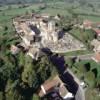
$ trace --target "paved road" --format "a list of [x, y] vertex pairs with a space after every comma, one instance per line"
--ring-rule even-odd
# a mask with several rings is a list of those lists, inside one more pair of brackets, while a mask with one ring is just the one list
[[85, 100], [85, 93], [84, 89], [80, 86], [80, 81], [73, 73], [70, 69], [67, 69], [68, 72], [73, 76], [75, 81], [77, 82], [79, 87], [78, 88], [77, 92], [75, 96], [75, 100]]
[[[75, 95], [75, 100], [85, 100], [85, 98], [84, 91], [80, 85], [80, 81], [79, 80], [72, 72], [72, 71], [67, 68], [67, 71], [66, 69], [65, 62], [65, 58], [63, 56], [59, 57], [58, 55], [52, 55], [52, 53], [48, 48], [47, 50], [43, 49], [42, 51], [46, 53], [48, 55], [49, 59], [56, 67], [58, 71], [60, 77], [62, 81], [66, 84], [66, 88], [67, 88], [69, 92], [73, 93], [74, 97]], [[83, 54], [82, 57], [83, 59], [84, 57], [85, 56], [85, 57], [90, 55], [84, 55], [83, 57]], [[90, 57], [89, 58], [92, 56], [91, 54]]]
[[75, 100], [85, 100], [85, 95], [84, 91], [80, 85], [78, 89], [78, 90], [75, 96]]
[[51, 62], [56, 65], [56, 67], [59, 73], [61, 80], [66, 84], [66, 88], [67, 88], [69, 92], [73, 93], [74, 97], [75, 95], [75, 100], [85, 100], [85, 98], [84, 91], [80, 85], [80, 82], [78, 78], [68, 69], [66, 71], [66, 68], [64, 64], [65, 64], [65, 62], [64, 57], [59, 57], [53, 56], [51, 57], [50, 58]]
[[[88, 60], [92, 59], [92, 58], [94, 55], [94, 53], [91, 54], [79, 55], [77, 57], [82, 60]], [[77, 56], [65, 56], [65, 60], [69, 59], [67, 58], [73, 58]]]

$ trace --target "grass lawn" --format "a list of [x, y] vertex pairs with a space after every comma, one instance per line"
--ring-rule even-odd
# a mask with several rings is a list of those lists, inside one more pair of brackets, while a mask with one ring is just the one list
[[75, 68], [76, 66], [78, 70], [80, 68], [78, 67], [85, 65], [83, 64], [89, 63], [91, 67], [90, 70], [95, 69], [93, 68], [97, 68], [99, 71], [100, 67], [100, 64], [95, 62], [92, 60], [82, 60], [84, 61], [77, 62], [74, 64]]
[[[12, 24], [14, 24], [12, 22], [12, 18], [13, 18], [18, 15], [22, 15], [26, 13], [27, 11], [30, 12], [31, 12], [32, 9], [36, 9], [39, 7], [35, 5], [24, 8], [19, 8], [19, 5], [12, 5], [10, 10], [9, 8], [8, 10], [8, 6], [0, 7], [0, 11], [1, 9], [0, 14], [0, 35], [3, 34], [7, 33], [8, 34], [9, 32], [9, 35], [13, 33], [14, 32], [14, 28]], [[4, 27], [7, 26], [8, 28], [8, 29], [5, 33]]]
[[[23, 8], [20, 8], [18, 7], [22, 5], [11, 5], [11, 8], [9, 9], [8, 10], [9, 6], [6, 6], [0, 7], [0, 27], [4, 27], [5, 25], [9, 27], [10, 31], [11, 30], [13, 29], [11, 23], [12, 25], [12, 18], [18, 15], [20, 15], [24, 14], [28, 11], [29, 12], [33, 11], [31, 10], [39, 11], [39, 6], [40, 8], [41, 4], [32, 4], [27, 7]], [[53, 2], [53, 3], [51, 2], [46, 4], [48, 5], [46, 9], [40, 11], [40, 13], [48, 13], [52, 15], [55, 15], [59, 13], [59, 14], [64, 15], [71, 15], [68, 13], [68, 9], [73, 6], [72, 4], [64, 2]], [[88, 19], [96, 21], [99, 21], [100, 19], [99, 17], [87, 16], [81, 16], [85, 19]], [[76, 12], [84, 10], [82, 11], [84, 12], [85, 10], [79, 7], [80, 8], [75, 9]], [[77, 6], [77, 4], [73, 5], [76, 6]], [[1, 30], [0, 28], [0, 32], [1, 34]], [[91, 9], [89, 9], [90, 12]], [[87, 9], [86, 11], [88, 12], [88, 11]]]
[[100, 93], [98, 91], [93, 88], [88, 88], [90, 89], [87, 89], [85, 94], [86, 96], [86, 100], [100, 100], [100, 95], [99, 97]]
[[[92, 69], [97, 68], [98, 70], [98, 74], [100, 74], [100, 64], [98, 64], [92, 60], [83, 60], [85, 61], [76, 62], [71, 69], [76, 76], [81, 80], [84, 75], [84, 81], [89, 85], [87, 89], [86, 88], [85, 97], [86, 95], [86, 100], [100, 100], [100, 96], [98, 95], [100, 95], [99, 91], [98, 91], [94, 88], [96, 80], [94, 73], [91, 71]], [[90, 71], [86, 72], [86, 68], [85, 70], [84, 65], [85, 64], [87, 63], [90, 63], [91, 69], [90, 67]], [[67, 60], [66, 62], [68, 65], [68, 62], [70, 66], [70, 61]], [[100, 75], [99, 76], [100, 78]]]
[[56, 9], [52, 8], [47, 8], [43, 10], [42, 9], [41, 13], [47, 13], [52, 15], [56, 15], [60, 13], [62, 15], [68, 15], [68, 14], [67, 10]]
[[80, 40], [85, 43], [85, 42], [90, 40], [90, 41], [94, 39], [94, 32], [91, 30], [84, 30], [84, 31], [81, 29], [73, 28], [70, 32], [71, 34]]
[[[13, 25], [12, 24], [12, 18], [13, 18], [18, 15], [22, 15], [26, 13], [26, 12], [30, 12], [29, 13], [33, 10], [37, 11], [35, 12], [39, 11], [39, 6], [40, 8], [41, 4], [33, 4], [29, 6], [24, 8], [19, 8], [20, 5], [11, 5], [11, 7], [12, 8], [8, 9], [10, 7], [6, 6], [0, 7], [0, 35], [5, 33], [4, 28], [6, 25], [8, 28], [8, 29], [6, 33], [13, 33], [14, 29]], [[40, 13], [48, 13], [52, 15], [57, 15], [55, 14], [61, 13], [63, 15], [67, 14], [67, 10], [63, 10], [63, 12], [61, 9], [57, 9], [47, 8], [45, 10], [41, 10]], [[60, 5], [61, 4], [62, 7], [62, 3], [57, 3], [56, 5]], [[49, 4], [52, 5], [54, 4]]]
[[91, 21], [96, 22], [100, 22], [100, 17], [92, 16], [80, 16], [84, 19], [91, 20]]
[[90, 45], [92, 40], [95, 38], [95, 33], [91, 30], [85, 30], [77, 28], [73, 28], [73, 29], [69, 31], [70, 34], [82, 42], [83, 42], [83, 44], [87, 47], [85, 48], [89, 49], [89, 52], [91, 50], [92, 52], [93, 47]]
[[[77, 62], [72, 65], [71, 70], [72, 70], [75, 75], [76, 73], [76, 75], [80, 80], [82, 76], [86, 77], [83, 79], [87, 82], [86, 83], [90, 84], [88, 85], [92, 87], [95, 83], [95, 74], [91, 71], [96, 68], [97, 70], [97, 76], [100, 77], [100, 64], [98, 64], [92, 60], [85, 60]], [[72, 63], [70, 59], [69, 58], [66, 62], [67, 65], [68, 63], [69, 67]], [[89, 67], [90, 66], [89, 72], [88, 70], [87, 72], [87, 67]], [[87, 65], [85, 68], [86, 63]], [[89, 65], [88, 66], [88, 64], [89, 64]]]
[[[94, 73], [93, 74], [92, 69], [96, 68], [98, 71], [98, 77], [100, 77], [100, 66], [99, 62], [98, 64], [92, 60], [86, 60], [78, 62], [77, 62], [71, 66], [73, 67], [71, 68], [70, 68], [75, 75], [81, 80], [84, 75], [84, 81], [89, 85], [87, 89], [86, 90], [86, 100], [100, 100], [100, 96], [99, 95], [98, 97], [99, 93], [95, 88], [92, 87], [94, 86], [96, 81]], [[84, 66], [85, 64], [89, 63], [91, 67], [90, 70], [90, 71], [87, 72], [85, 67]], [[66, 62], [66, 64], [71, 65], [72, 63], [70, 59], [69, 58]]]

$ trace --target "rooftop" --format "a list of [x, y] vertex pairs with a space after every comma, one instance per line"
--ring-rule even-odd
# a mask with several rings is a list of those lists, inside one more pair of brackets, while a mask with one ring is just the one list
[[[25, 49], [26, 47], [24, 46], [27, 45], [27, 47], [33, 46], [33, 48], [35, 45], [36, 43], [44, 45], [43, 46], [43, 48], [48, 48], [53, 52], [65, 52], [79, 50], [84, 50], [86, 49], [83, 43], [79, 41], [68, 33], [66, 33], [62, 31], [60, 30], [62, 29], [57, 28], [56, 24], [54, 23], [56, 23], [54, 15], [53, 17], [46, 15], [48, 16], [44, 16], [39, 14], [40, 15], [35, 14], [34, 16], [26, 18], [28, 17], [24, 16], [26, 17], [19, 17], [16, 21], [16, 17], [13, 21], [16, 30], [19, 35], [24, 43], [25, 44], [22, 44]], [[31, 54], [30, 52], [28, 53], [31, 57], [35, 58], [33, 56], [36, 55], [32, 52]], [[35, 47], [36, 48], [40, 49], [42, 47]], [[28, 49], [29, 49], [31, 48], [26, 48]], [[32, 48], [34, 49], [33, 51], [36, 49]]]
[[19, 52], [19, 48], [17, 46], [13, 45], [11, 45], [11, 49], [10, 49], [12, 54], [17, 54]]
[[96, 53], [93, 58], [92, 58], [95, 62], [100, 63], [100, 52], [98, 53]]
[[95, 34], [100, 35], [100, 29], [96, 28], [93, 28], [93, 30], [97, 33]]
[[[58, 93], [60, 97], [66, 99], [64, 98], [69, 98], [73, 97], [72, 93], [69, 92], [66, 88], [66, 87], [62, 81], [60, 80], [59, 76], [55, 76], [53, 79], [49, 79], [42, 84], [40, 89], [39, 89], [38, 93], [40, 97], [45, 97], [43, 96], [47, 95], [53, 91], [53, 92]], [[69, 95], [70, 93], [70, 97]]]

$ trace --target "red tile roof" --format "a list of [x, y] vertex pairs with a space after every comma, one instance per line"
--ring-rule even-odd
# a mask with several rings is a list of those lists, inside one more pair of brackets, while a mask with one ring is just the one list
[[[53, 88], [59, 84], [62, 85], [60, 84], [64, 84], [63, 83], [57, 75], [54, 79], [49, 79], [42, 84], [42, 86], [44, 89], [46, 93], [50, 92]], [[38, 92], [39, 96], [42, 97], [44, 96], [43, 90], [41, 89], [39, 89]], [[66, 88], [65, 89], [67, 88], [64, 87], [60, 88], [60, 92], [64, 94], [65, 90], [63, 89], [61, 88]], [[66, 91], [67, 91], [67, 90], [66, 89]]]
[[100, 62], [100, 53], [96, 53], [94, 57], [93, 56], [93, 60], [97, 61], [95, 62]]
[[100, 29], [94, 28], [93, 30], [95, 31], [98, 36], [100, 33]]
[[19, 48], [17, 46], [13, 45], [12, 44], [10, 49], [13, 55], [14, 54], [15, 54], [19, 52]]
[[92, 26], [93, 22], [88, 20], [84, 20], [83, 25], [86, 27]]
[[99, 24], [100, 26], [100, 22], [98, 22], [94, 24], [98, 26]]

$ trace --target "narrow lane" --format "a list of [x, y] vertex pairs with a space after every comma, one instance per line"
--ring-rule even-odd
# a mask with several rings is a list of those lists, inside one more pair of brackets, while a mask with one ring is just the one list
[[66, 84], [66, 88], [67, 88], [69, 92], [73, 93], [74, 97], [75, 95], [75, 100], [85, 100], [84, 89], [83, 91], [82, 87], [80, 87], [79, 81], [77, 77], [76, 79], [76, 77], [68, 68], [66, 72], [65, 60], [63, 56], [61, 57], [57, 57], [59, 56], [55, 55], [50, 57], [50, 61], [55, 65], [59, 73], [59, 75], [62, 81]]
[[66, 87], [70, 93], [71, 91], [75, 97], [74, 100], [85, 100], [84, 90], [83, 89], [80, 85], [79, 79], [67, 68], [67, 69], [65, 68], [69, 66], [65, 66], [65, 58], [63, 56], [59, 56], [56, 54], [57, 55], [53, 55], [53, 53], [49, 50], [51, 49], [46, 48], [41, 50], [47, 54], [50, 61], [54, 64], [58, 71], [60, 77], [62, 81], [66, 84]]
[[88, 60], [92, 59], [92, 58], [95, 54], [93, 52], [92, 54], [88, 54], [75, 56], [65, 56], [65, 60], [67, 60], [67, 59], [76, 57], [82, 60]]

